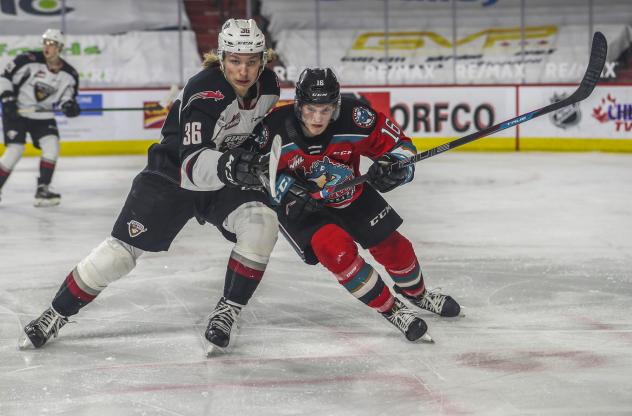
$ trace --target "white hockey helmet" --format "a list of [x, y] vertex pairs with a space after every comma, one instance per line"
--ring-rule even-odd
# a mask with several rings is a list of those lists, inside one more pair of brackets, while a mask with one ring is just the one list
[[243, 54], [258, 53], [262, 53], [262, 69], [267, 62], [267, 51], [265, 41], [265, 37], [253, 19], [235, 19], [231, 18], [224, 23], [218, 37], [218, 55], [220, 59], [220, 63], [223, 68], [223, 60], [226, 53], [234, 53]]
[[63, 34], [60, 30], [56, 29], [47, 29], [42, 36], [43, 40], [48, 40], [53, 41], [59, 44], [60, 49], [64, 47], [63, 46], [65, 42], [65, 38]]

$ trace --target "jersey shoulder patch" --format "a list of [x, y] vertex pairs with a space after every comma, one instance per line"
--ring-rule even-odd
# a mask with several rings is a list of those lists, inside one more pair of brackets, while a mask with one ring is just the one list
[[224, 75], [218, 67], [211, 67], [203, 70], [189, 79], [183, 91], [182, 104], [182, 112], [186, 111], [191, 107], [195, 107], [206, 113], [217, 117], [229, 104], [235, 100], [236, 96], [233, 89], [224, 77]]
[[378, 118], [376, 111], [371, 108], [370, 106], [359, 100], [351, 98], [343, 98], [341, 104], [341, 109], [338, 121], [346, 129], [350, 129], [349, 133], [356, 131], [365, 133], [372, 130], [375, 126]]

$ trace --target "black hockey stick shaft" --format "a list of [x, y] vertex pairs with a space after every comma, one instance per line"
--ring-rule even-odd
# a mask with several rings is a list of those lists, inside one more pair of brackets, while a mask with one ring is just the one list
[[[505, 121], [417, 154], [406, 159], [401, 160], [391, 165], [390, 169], [399, 169], [447, 151], [520, 124], [535, 118], [583, 100], [590, 96], [599, 79], [605, 63], [607, 52], [607, 40], [601, 32], [594, 33], [588, 67], [576, 91], [570, 96], [562, 100]], [[311, 195], [316, 199], [322, 199], [332, 194], [367, 181], [368, 175], [364, 174], [349, 181], [325, 188]]]

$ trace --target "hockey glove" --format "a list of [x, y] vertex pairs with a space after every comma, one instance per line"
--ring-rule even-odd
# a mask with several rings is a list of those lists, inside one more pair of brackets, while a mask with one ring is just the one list
[[223, 153], [218, 160], [218, 177], [223, 183], [229, 186], [253, 188], [260, 187], [262, 184], [259, 178], [259, 173], [264, 170], [264, 165], [261, 160], [263, 156], [240, 148], [233, 148]]
[[277, 197], [271, 200], [272, 205], [278, 207], [282, 214], [292, 220], [295, 220], [303, 215], [307, 215], [319, 211], [322, 207], [322, 200], [317, 200], [311, 197], [311, 193], [318, 190], [316, 185], [310, 182], [284, 174], [281, 174], [277, 180], [276, 187], [276, 191]]
[[78, 104], [75, 100], [69, 100], [64, 102], [61, 106], [62, 111], [65, 116], [71, 118], [79, 116], [81, 112], [81, 110]]
[[16, 98], [14, 94], [10, 92], [5, 92], [2, 96], [1, 100], [2, 104], [2, 108], [3, 116], [8, 120], [14, 120], [19, 117]]
[[388, 192], [412, 180], [414, 175], [414, 164], [403, 168], [397, 168], [394, 164], [398, 161], [401, 156], [391, 153], [385, 153], [372, 164], [367, 173], [369, 177], [369, 183], [377, 190], [382, 193]]

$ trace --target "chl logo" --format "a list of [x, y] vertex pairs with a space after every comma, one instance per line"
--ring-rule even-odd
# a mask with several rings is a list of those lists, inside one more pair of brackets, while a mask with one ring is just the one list
[[146, 229], [144, 225], [139, 222], [135, 220], [131, 220], [131, 221], [127, 223], [128, 227], [128, 232], [131, 238], [135, 238], [143, 233], [148, 230]]

